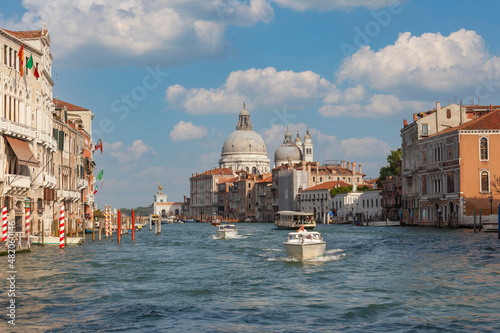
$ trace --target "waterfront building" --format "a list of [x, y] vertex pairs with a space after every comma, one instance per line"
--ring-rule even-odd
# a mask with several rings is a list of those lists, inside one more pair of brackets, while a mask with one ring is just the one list
[[308, 213], [313, 213], [317, 222], [328, 223], [329, 217], [329, 212], [335, 212], [331, 204], [332, 197], [331, 190], [335, 188], [343, 187], [347, 187], [350, 185], [342, 181], [331, 181], [303, 189], [299, 193], [299, 210]]
[[184, 206], [186, 204], [186, 200], [183, 202], [168, 202], [167, 198], [167, 194], [164, 193], [160, 184], [157, 192], [154, 196], [154, 201], [150, 208], [151, 209], [150, 214], [153, 215], [157, 215], [163, 217], [163, 218], [175, 216], [178, 217], [185, 215]]
[[[25, 231], [25, 203], [29, 204], [31, 211], [30, 229], [35, 232], [50, 225], [54, 212], [59, 210], [54, 204], [56, 198], [55, 189], [57, 185], [53, 160], [53, 153], [57, 151], [57, 143], [52, 134], [52, 113], [54, 106], [52, 99], [52, 91], [54, 83], [51, 76], [52, 55], [50, 51], [50, 33], [45, 29], [33, 31], [11, 31], [0, 28], [0, 152], [0, 205], [7, 208], [9, 221], [16, 221], [16, 231]], [[32, 69], [25, 67], [32, 57]]]
[[500, 124], [499, 119], [500, 106], [466, 106], [454, 104], [441, 108], [440, 103], [436, 103], [436, 109], [414, 115], [414, 122], [410, 125], [405, 122], [401, 131], [402, 143], [402, 223], [430, 224], [439, 226], [460, 224], [472, 226], [473, 209], [483, 209], [483, 215], [492, 210], [490, 200], [498, 202], [498, 194], [492, 193], [491, 186], [494, 175], [500, 174], [500, 159], [491, 148], [499, 144]]
[[381, 186], [382, 206], [384, 219], [388, 219], [392, 221], [399, 220], [399, 214], [401, 207], [401, 196], [402, 192], [401, 183], [401, 175], [394, 175], [386, 178], [385, 180], [381, 181]]
[[241, 170], [254, 174], [262, 174], [270, 171], [270, 161], [268, 157], [265, 143], [259, 134], [252, 130], [252, 126], [249, 113], [244, 104], [239, 115], [236, 130], [227, 137], [222, 148], [221, 157], [219, 161], [220, 168], [228, 168], [234, 171]]
[[272, 199], [273, 197], [271, 189], [272, 189], [272, 175], [273, 174], [270, 173], [262, 175], [261, 179], [257, 180], [254, 187], [255, 189], [255, 217], [256, 221], [263, 222], [267, 222], [274, 221], [274, 214], [272, 206]]
[[216, 216], [218, 212], [218, 184], [234, 177], [237, 175], [229, 168], [216, 168], [199, 174], [197, 173], [192, 175], [190, 179], [190, 213], [192, 217], [199, 219], [207, 219], [205, 218]]

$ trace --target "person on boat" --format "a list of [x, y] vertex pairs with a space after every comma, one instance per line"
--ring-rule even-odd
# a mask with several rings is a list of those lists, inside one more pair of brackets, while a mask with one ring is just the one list
[[304, 225], [300, 225], [302, 226], [296, 231], [299, 232], [305, 232], [305, 230]]

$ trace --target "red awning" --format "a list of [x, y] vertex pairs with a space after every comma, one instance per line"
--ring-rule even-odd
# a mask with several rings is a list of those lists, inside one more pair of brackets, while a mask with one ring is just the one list
[[6, 136], [5, 137], [13, 150], [19, 161], [20, 165], [27, 165], [35, 167], [39, 167], [39, 163], [36, 159], [29, 147], [27, 142], [10, 137]]

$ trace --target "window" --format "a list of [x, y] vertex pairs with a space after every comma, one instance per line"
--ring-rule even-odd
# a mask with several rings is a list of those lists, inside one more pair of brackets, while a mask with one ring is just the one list
[[489, 175], [487, 171], [482, 171], [481, 174], [481, 192], [484, 193], [489, 193]]
[[483, 137], [483, 138], [480, 139], [480, 159], [483, 160], [488, 160], [488, 139]]
[[422, 124], [421, 128], [422, 132], [421, 135], [424, 136], [428, 136], [429, 134], [429, 125], [427, 124]]

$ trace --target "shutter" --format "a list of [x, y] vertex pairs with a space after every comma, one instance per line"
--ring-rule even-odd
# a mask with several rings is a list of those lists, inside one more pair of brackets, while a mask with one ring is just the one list
[[59, 133], [58, 129], [54, 128], [53, 131], [53, 136], [56, 140], [57, 142], [59, 138], [58, 135], [58, 131]]
[[63, 131], [59, 131], [59, 150], [64, 150], [64, 133]]

